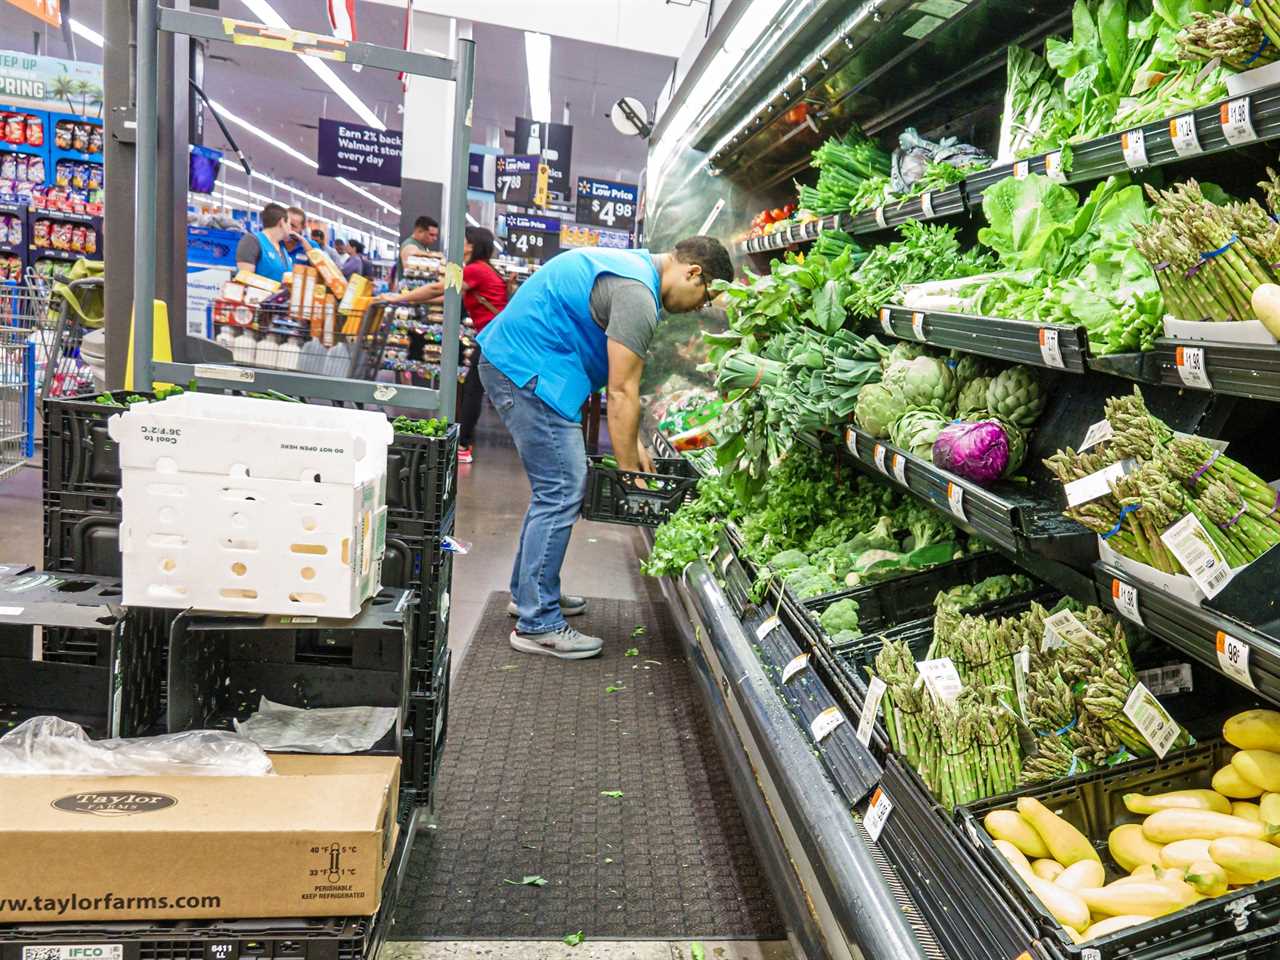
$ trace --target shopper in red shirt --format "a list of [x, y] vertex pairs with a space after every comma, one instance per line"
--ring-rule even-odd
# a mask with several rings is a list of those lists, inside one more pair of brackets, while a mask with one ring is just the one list
[[[485, 228], [468, 226], [465, 230], [463, 284], [463, 306], [477, 334], [506, 306], [508, 297], [505, 280], [490, 263], [494, 250], [494, 234]], [[477, 371], [480, 360], [480, 349], [477, 343], [474, 349], [470, 370], [464, 380], [460, 412], [459, 463], [473, 462], [474, 430], [482, 408], [483, 390]], [[444, 282], [440, 281], [403, 292], [383, 294], [380, 299], [393, 303], [413, 304], [430, 302], [440, 299], [444, 292]]]

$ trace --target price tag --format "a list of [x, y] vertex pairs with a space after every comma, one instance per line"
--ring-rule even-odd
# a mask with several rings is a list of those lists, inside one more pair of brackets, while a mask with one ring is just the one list
[[1059, 344], [1059, 330], [1051, 328], [1042, 328], [1038, 331], [1041, 356], [1046, 366], [1062, 369], [1066, 368]]
[[962, 521], [967, 522], [967, 517], [964, 510], [963, 501], [964, 489], [953, 482], [949, 482], [947, 488], [948, 504], [951, 512]]
[[1026, 722], [1027, 716], [1027, 694], [1026, 681], [1030, 671], [1030, 650], [1025, 646], [1014, 655], [1014, 670], [1015, 690], [1021, 718]]
[[857, 456], [856, 440], [857, 436], [852, 428], [846, 428], [845, 441], [846, 448], [851, 455]]
[[1016, 179], [1023, 179], [1027, 177], [1030, 171], [1029, 166], [1030, 160], [1024, 160], [1015, 161], [1012, 168], [1012, 176]]
[[866, 747], [869, 743], [881, 701], [887, 689], [885, 682], [879, 677], [873, 677], [868, 684], [867, 693], [859, 720], [856, 735], [859, 741]]
[[891, 310], [887, 307], [882, 307], [879, 312], [880, 323], [884, 332], [888, 335], [893, 336], [894, 334], [892, 323]]
[[[1090, 948], [1086, 947], [1081, 949], [1081, 960], [1102, 960], [1102, 952], [1096, 948]], [[1030, 960], [1030, 954], [1024, 952], [1023, 956], [1025, 956]]]
[[1186, 114], [1169, 119], [1169, 132], [1173, 147], [1179, 157], [1188, 157], [1202, 153], [1203, 149], [1199, 142], [1196, 127], [1194, 114]]
[[932, 201], [932, 191], [926, 191], [921, 197], [921, 211], [924, 219], [931, 219], [935, 217], [935, 213]]
[[1205, 389], [1211, 389], [1211, 383], [1207, 374], [1204, 348], [1178, 346], [1175, 350], [1175, 363], [1179, 377], [1183, 384], [1187, 386]]
[[1111, 591], [1113, 602], [1118, 612], [1130, 620], [1140, 625], [1144, 625], [1139, 607], [1137, 586], [1113, 577]]
[[1236, 145], [1248, 143], [1256, 140], [1257, 136], [1252, 124], [1250, 114], [1250, 97], [1244, 96], [1221, 103], [1219, 117], [1223, 134], [1229, 143]]
[[819, 743], [834, 730], [846, 721], [838, 706], [831, 706], [824, 710], [814, 718], [810, 725], [811, 733], [815, 741]]
[[888, 225], [885, 216], [885, 210], [883, 206], [879, 206], [875, 208], [874, 215], [875, 221], [878, 226], [885, 229]]
[[898, 482], [904, 486], [907, 486], [906, 473], [906, 462], [904, 457], [898, 453], [894, 453], [892, 461], [892, 469], [893, 475]]
[[1063, 168], [1061, 151], [1056, 151], [1046, 154], [1044, 159], [1045, 165], [1045, 176], [1056, 182], [1065, 184], [1067, 181], [1067, 175]]
[[730, 549], [726, 554], [721, 563], [721, 576], [725, 575], [734, 558], [733, 552]]
[[1130, 693], [1124, 705], [1123, 712], [1132, 722], [1159, 758], [1163, 759], [1180, 732], [1180, 728], [1152, 693], [1140, 681]]
[[1161, 534], [1161, 539], [1190, 575], [1207, 598], [1215, 597], [1227, 584], [1233, 575], [1227, 561], [1194, 514], [1189, 513]]
[[781, 678], [781, 682], [785, 684], [808, 665], [810, 657], [810, 653], [801, 653], [794, 658], [784, 667]]
[[1067, 483], [1064, 488], [1068, 505], [1074, 507], [1109, 494], [1111, 489], [1111, 483], [1136, 469], [1136, 460], [1126, 459], [1110, 465], [1083, 478]]
[[950, 703], [955, 700], [964, 687], [951, 658], [944, 657], [936, 659], [919, 661], [915, 663], [927, 689], [936, 700]]
[[1249, 662], [1250, 648], [1246, 643], [1222, 631], [1216, 633], [1216, 650], [1220, 666], [1225, 674], [1252, 689], [1256, 689], [1249, 670]]
[[1098, 640], [1087, 627], [1070, 610], [1064, 610], [1044, 619], [1045, 627], [1041, 650], [1048, 650], [1066, 646], [1070, 644], [1080, 646], [1087, 645], [1090, 640]]
[[1120, 140], [1123, 155], [1126, 165], [1131, 169], [1145, 168], [1148, 164], [1144, 132], [1139, 128], [1121, 133]]
[[877, 786], [870, 799], [867, 811], [863, 819], [863, 825], [873, 843], [877, 842], [886, 821], [893, 808], [892, 804], [882, 787]]
[[876, 443], [873, 448], [873, 459], [876, 467], [883, 473], [888, 475], [889, 471], [886, 467], [886, 451], [882, 444]]
[[1108, 420], [1104, 419], [1093, 424], [1089, 427], [1082, 442], [1077, 451], [1082, 452], [1097, 444], [1110, 439], [1114, 436], [1114, 430]]
[[924, 326], [925, 314], [922, 312], [913, 312], [911, 317], [913, 334], [917, 340], [924, 341], [925, 339]]
[[775, 614], [770, 616], [760, 623], [756, 631], [757, 641], [761, 641], [780, 625], [780, 617]]
[[1150, 691], [1158, 696], [1192, 692], [1194, 688], [1192, 670], [1190, 663], [1183, 662], [1144, 670], [1137, 671], [1138, 679], [1147, 686]]

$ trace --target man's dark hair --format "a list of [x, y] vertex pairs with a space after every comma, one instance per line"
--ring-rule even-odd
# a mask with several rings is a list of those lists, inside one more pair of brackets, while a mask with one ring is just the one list
[[489, 263], [494, 253], [494, 234], [486, 228], [471, 226], [467, 226], [465, 232], [466, 239], [472, 246], [471, 262], [483, 261]]
[[362, 242], [354, 239], [348, 241], [348, 246], [356, 251], [358, 254], [363, 255], [364, 251], [364, 246]]
[[311, 230], [310, 235], [312, 239], [322, 245], [326, 244], [327, 239], [325, 231], [319, 228]]
[[285, 220], [287, 213], [286, 209], [281, 205], [274, 203], [268, 203], [263, 209], [261, 215], [261, 221], [264, 229], [273, 228]]
[[699, 265], [708, 284], [714, 280], [732, 281], [734, 274], [734, 270], [728, 251], [719, 241], [709, 236], [697, 235], [681, 240], [674, 248], [675, 257], [682, 263]]
[[439, 224], [435, 219], [429, 216], [420, 216], [415, 220], [414, 227], [415, 230], [422, 230], [439, 229]]

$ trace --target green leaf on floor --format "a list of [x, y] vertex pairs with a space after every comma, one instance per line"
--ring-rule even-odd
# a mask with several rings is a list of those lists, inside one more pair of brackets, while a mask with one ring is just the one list
[[567, 945], [571, 946], [576, 946], [582, 943], [585, 939], [583, 931], [577, 931], [579, 932], [568, 934], [563, 938], [563, 942]]
[[612, 693], [621, 691], [625, 690], [625, 687], [621, 686], [614, 685], [610, 685], [606, 687], [606, 693]]
[[690, 948], [690, 954], [691, 960], [705, 960], [705, 950], [703, 946], [700, 942], [694, 942]]
[[610, 791], [601, 791], [600, 796], [616, 799], [624, 797], [623, 791], [617, 790], [612, 790]]
[[540, 875], [526, 875], [519, 881], [515, 881], [508, 879], [504, 879], [504, 883], [512, 885], [521, 885], [541, 887], [547, 885], [548, 881]]
[[647, 635], [647, 627], [642, 624], [636, 626], [630, 634], [633, 639]]
[[633, 647], [626, 650], [624, 656], [629, 657], [634, 657], [639, 656], [639, 652], [638, 648]]

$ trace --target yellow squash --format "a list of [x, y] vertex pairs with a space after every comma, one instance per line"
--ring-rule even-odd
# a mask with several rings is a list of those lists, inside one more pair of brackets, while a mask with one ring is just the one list
[[1203, 860], [1192, 864], [1187, 870], [1185, 876], [1186, 882], [1202, 895], [1210, 898], [1220, 896], [1226, 893], [1228, 889], [1228, 873], [1222, 866], [1211, 860]]
[[1223, 725], [1223, 738], [1236, 747], [1243, 750], [1260, 749], [1280, 752], [1280, 712], [1267, 709], [1252, 709], [1232, 716]]
[[1157, 812], [1147, 817], [1142, 826], [1143, 832], [1148, 839], [1158, 843], [1171, 843], [1179, 840], [1200, 838], [1211, 840], [1227, 836], [1238, 836], [1256, 839], [1268, 839], [1280, 830], [1270, 825], [1210, 811], [1179, 809], [1170, 809]]
[[1195, 838], [1176, 841], [1165, 845], [1161, 851], [1161, 863], [1165, 868], [1185, 869], [1194, 863], [1205, 860], [1210, 858], [1209, 847], [1211, 841], [1204, 839]]
[[1142, 863], [1157, 864], [1161, 862], [1161, 846], [1147, 839], [1144, 835], [1140, 824], [1124, 824], [1113, 829], [1108, 838], [1108, 847], [1112, 857], [1122, 869], [1131, 872]]
[[1017, 802], [1018, 811], [1034, 828], [1044, 841], [1054, 859], [1068, 867], [1079, 860], [1086, 859], [1101, 860], [1098, 853], [1085, 835], [1071, 824], [1048, 809], [1039, 801], [1030, 797], [1021, 797]]
[[1208, 852], [1211, 859], [1227, 871], [1229, 881], [1239, 883], [1249, 883], [1274, 879], [1280, 876], [1280, 848], [1264, 841], [1246, 838], [1231, 837], [1217, 839], [1210, 843]]
[[1263, 822], [1274, 823], [1280, 823], [1280, 793], [1264, 793], [1258, 803], [1260, 818]]
[[1152, 918], [1144, 915], [1124, 915], [1109, 917], [1093, 924], [1086, 929], [1083, 936], [1085, 941], [1101, 937], [1135, 925], [1148, 922]]
[[1089, 910], [1075, 893], [1036, 876], [1026, 858], [1018, 848], [1008, 841], [997, 839], [992, 842], [1049, 912], [1063, 925], [1078, 931], [1082, 930], [1089, 924]]
[[1228, 764], [1216, 772], [1212, 779], [1212, 786], [1215, 791], [1226, 797], [1234, 799], [1253, 799], [1262, 795], [1263, 790], [1244, 779], [1235, 769], [1233, 765]]
[[993, 838], [1005, 840], [1013, 844], [1029, 858], [1038, 859], [1050, 857], [1050, 852], [1044, 841], [1030, 823], [1014, 810], [993, 810], [984, 817], [984, 827]]
[[1055, 880], [1056, 885], [1068, 890], [1077, 891], [1088, 888], [1102, 887], [1106, 883], [1105, 872], [1100, 861], [1085, 859], [1080, 860], [1068, 867]]
[[1130, 812], [1138, 814], [1151, 814], [1163, 809], [1178, 808], [1203, 809], [1224, 813], [1231, 813], [1230, 801], [1214, 790], [1196, 789], [1186, 789], [1148, 796], [1136, 793], [1125, 794], [1122, 801]]
[[1052, 882], [1063, 873], [1065, 868], [1055, 860], [1044, 858], [1034, 860], [1031, 864], [1031, 869], [1034, 874], [1042, 879]]
[[1247, 782], [1267, 792], [1280, 792], [1280, 753], [1259, 749], [1239, 750], [1232, 758], [1231, 763], [1235, 771]]
[[1157, 917], [1172, 913], [1204, 898], [1185, 882], [1159, 880], [1146, 882], [1114, 883], [1102, 888], [1081, 890], [1078, 894], [1092, 912], [1106, 916], [1139, 915]]
[[[1230, 802], [1230, 813], [1234, 816], [1265, 823], [1259, 803], [1254, 803], [1247, 801], [1239, 800]], [[1279, 818], [1269, 822], [1280, 822]], [[1274, 795], [1280, 801], [1280, 794]], [[1277, 812], [1280, 813], [1280, 807], [1277, 807]]]
[[1007, 841], [1000, 839], [994, 839], [993, 844], [996, 848], [1018, 873], [1031, 872], [1031, 865], [1023, 853], [1015, 846]]

